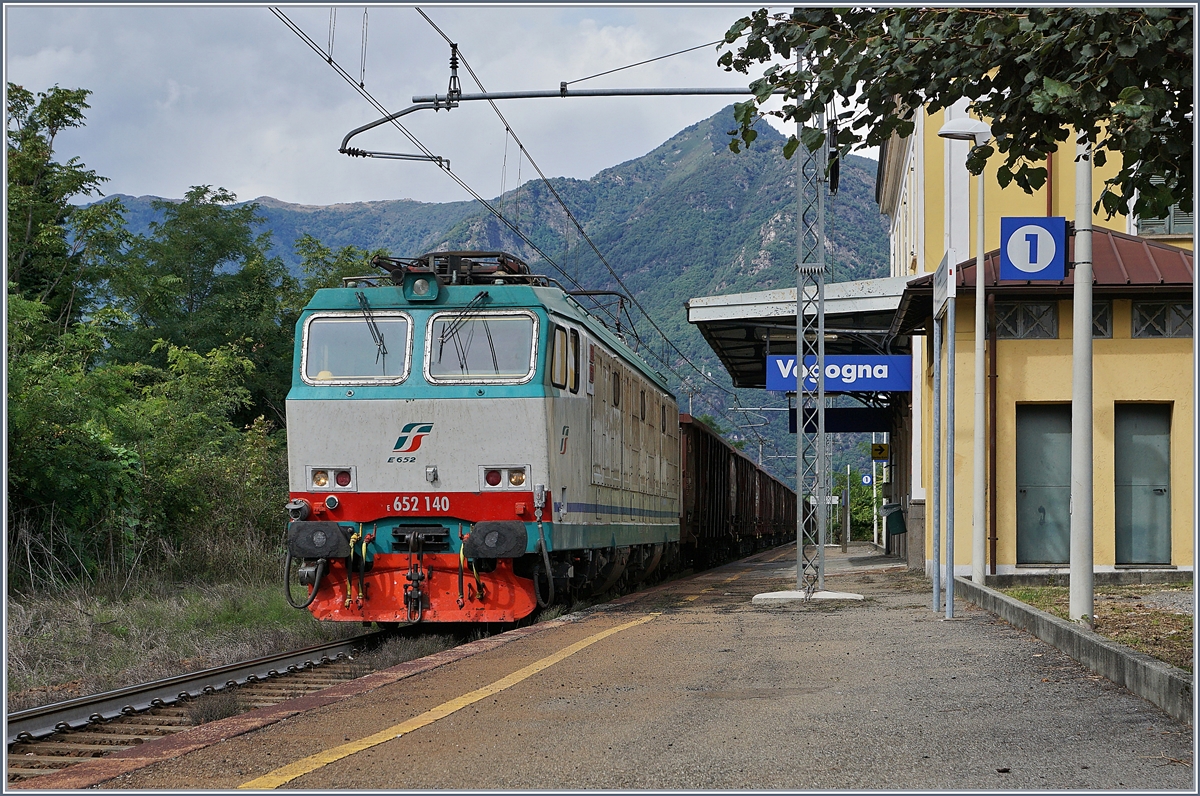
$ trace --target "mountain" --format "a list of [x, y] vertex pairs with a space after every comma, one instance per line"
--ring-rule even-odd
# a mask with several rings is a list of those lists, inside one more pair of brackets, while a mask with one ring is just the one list
[[[728, 386], [719, 362], [695, 328], [687, 323], [684, 302], [691, 297], [795, 286], [796, 251], [796, 161], [782, 158], [783, 135], [763, 123], [752, 147], [736, 155], [728, 150], [728, 130], [736, 128], [731, 107], [684, 129], [646, 155], [603, 170], [588, 180], [553, 178], [548, 181], [632, 295], [689, 360]], [[308, 207], [262, 196], [255, 200], [279, 256], [295, 271], [299, 263], [292, 243], [305, 232], [334, 248], [352, 244], [365, 249], [383, 248], [400, 257], [440, 249], [508, 250], [525, 258], [535, 270], [569, 282], [476, 201], [430, 204], [405, 199]], [[841, 165], [840, 191], [826, 202], [828, 280], [839, 281], [885, 276], [888, 268], [887, 224], [874, 202], [875, 161], [850, 155]], [[587, 289], [615, 289], [616, 281], [577, 231], [545, 183], [530, 181], [492, 201], [559, 267]], [[149, 197], [123, 197], [130, 231], [143, 233], [154, 216]], [[731, 399], [710, 385], [696, 396], [696, 413], [723, 414]], [[670, 381], [678, 388], [681, 376], [704, 384], [692, 368], [672, 352]], [[663, 343], [634, 310], [640, 334], [654, 352], [663, 352]], [[784, 428], [767, 430], [784, 452], [794, 444]], [[744, 405], [759, 405], [764, 397], [758, 391], [742, 391]]]

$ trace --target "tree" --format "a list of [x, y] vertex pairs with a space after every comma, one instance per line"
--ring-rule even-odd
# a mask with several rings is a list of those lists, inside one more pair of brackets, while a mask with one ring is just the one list
[[[977, 175], [996, 151], [1005, 156], [997, 171], [1001, 187], [1012, 182], [1031, 193], [1046, 180], [1045, 158], [1076, 131], [1093, 145], [1095, 163], [1103, 166], [1108, 152], [1121, 156], [1121, 169], [1105, 182], [1098, 206], [1109, 214], [1134, 212], [1143, 217], [1162, 217], [1175, 202], [1186, 212], [1193, 208], [1193, 9], [1055, 7], [1022, 9], [842, 9], [798, 8], [789, 14], [769, 14], [765, 8], [737, 21], [726, 34], [726, 46], [746, 37], [736, 52], [724, 52], [717, 63], [746, 74], [751, 67], [781, 57], [791, 65], [772, 64], [751, 85], [755, 98], [734, 108], [739, 127], [730, 146], [735, 151], [756, 138], [752, 125], [775, 89], [786, 89], [784, 109], [764, 112], [804, 126], [800, 142], [793, 136], [784, 149], [789, 158], [801, 141], [811, 152], [823, 145], [828, 131], [815, 128], [815, 117], [838, 99], [849, 109], [837, 111], [836, 146], [844, 154], [860, 144], [881, 145], [895, 133], [904, 138], [913, 133], [916, 112], [942, 109], [966, 97], [973, 113], [990, 122], [995, 143], [971, 148], [967, 168]], [[799, 71], [794, 64], [795, 52], [806, 53]]]
[[111, 202], [80, 209], [69, 202], [76, 197], [98, 195], [105, 178], [86, 168], [75, 156], [64, 162], [54, 160], [55, 139], [62, 130], [83, 126], [89, 90], [55, 88], [36, 94], [9, 82], [7, 144], [8, 278], [20, 296], [46, 305], [52, 325], [44, 328], [60, 327], [62, 332], [86, 312], [94, 286], [102, 277], [96, 266], [124, 243], [124, 226], [119, 203]]
[[151, 223], [149, 235], [134, 237], [111, 269], [107, 289], [110, 300], [126, 314], [126, 321], [112, 331], [114, 361], [147, 362], [164, 369], [168, 348], [159, 345], [159, 340], [202, 353], [233, 344], [245, 353], [253, 366], [245, 381], [252, 398], [235, 416], [243, 426], [265, 413], [284, 423], [283, 401], [290, 386], [294, 313], [289, 301], [296, 291], [296, 282], [278, 257], [269, 257], [270, 233], [255, 235], [254, 226], [262, 221], [256, 204], [235, 205], [236, 197], [224, 189], [203, 185], [190, 188], [181, 202], [159, 200], [152, 203], [163, 219]]
[[301, 309], [318, 289], [341, 287], [343, 277], [371, 275], [379, 277], [385, 276], [384, 272], [370, 263], [374, 255], [387, 255], [386, 249], [378, 249], [372, 252], [350, 244], [335, 251], [310, 234], [304, 234], [295, 241], [294, 247], [301, 260], [300, 267], [304, 276], [300, 283], [297, 297], [297, 310]]

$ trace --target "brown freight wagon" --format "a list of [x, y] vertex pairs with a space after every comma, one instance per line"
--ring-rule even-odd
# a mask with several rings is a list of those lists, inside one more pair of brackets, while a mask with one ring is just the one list
[[688, 414], [680, 414], [680, 430], [682, 490], [680, 547], [684, 564], [701, 569], [795, 539], [796, 496], [794, 491], [759, 467], [748, 457], [728, 444], [716, 431]]

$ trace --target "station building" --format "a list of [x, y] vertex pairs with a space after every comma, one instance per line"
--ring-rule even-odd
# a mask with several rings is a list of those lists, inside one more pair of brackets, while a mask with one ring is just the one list
[[[1193, 299], [1193, 217], [1174, 208], [1165, 219], [1093, 216], [1093, 505], [1095, 571], [1193, 569], [1195, 478]], [[888, 430], [891, 446], [883, 497], [902, 508], [907, 532], [885, 538], [885, 549], [930, 574], [933, 567], [932, 498], [933, 274], [948, 251], [957, 252], [954, 502], [941, 508], [954, 514], [956, 575], [970, 575], [972, 551], [976, 185], [964, 166], [970, 144], [937, 136], [945, 121], [966, 116], [965, 103], [933, 113], [917, 114], [914, 135], [889, 140], [881, 149], [875, 192], [880, 211], [890, 218], [890, 277], [826, 285], [827, 354], [912, 354], [912, 392], [868, 397], [878, 411], [869, 425], [839, 430]], [[985, 172], [985, 248], [987, 414], [987, 573], [1003, 578], [1069, 573], [1070, 431], [1072, 361], [1072, 273], [1055, 282], [999, 282], [1000, 217], [1075, 216], [1075, 146], [1072, 138], [1048, 161], [1046, 185], [1034, 194], [997, 185], [995, 157]], [[767, 354], [795, 354], [796, 290], [790, 289], [690, 299], [687, 312], [740, 387], [765, 387]], [[1114, 163], [1093, 170], [1093, 207]], [[1069, 240], [1068, 262], [1073, 261], [1073, 238]]]
[[[1097, 573], [1128, 569], [1193, 569], [1195, 534], [1193, 519], [1195, 472], [1192, 216], [1174, 208], [1165, 219], [1094, 216], [1093, 265], [1094, 568]], [[1069, 571], [1069, 532], [1073, 276], [1054, 282], [999, 282], [1000, 219], [1004, 216], [1075, 216], [1075, 146], [1072, 138], [1049, 160], [1047, 185], [1031, 196], [1015, 186], [1002, 190], [996, 182], [994, 161], [985, 171], [985, 259], [983, 279], [987, 297], [988, 479], [988, 573], [1003, 576]], [[942, 510], [954, 513], [956, 575], [970, 575], [972, 550], [975, 262], [976, 188], [964, 165], [970, 143], [937, 137], [945, 120], [966, 115], [961, 106], [918, 116], [915, 133], [906, 139], [893, 137], [881, 150], [875, 196], [882, 212], [891, 218], [891, 275], [909, 277], [889, 333], [911, 337], [914, 375], [910, 412], [911, 439], [894, 447], [892, 497], [903, 505], [909, 530], [906, 549], [910, 566], [932, 570], [932, 500], [933, 273], [948, 250], [957, 252], [955, 429], [954, 504]], [[1093, 206], [1114, 164], [1093, 171]], [[943, 380], [949, 365], [943, 345]], [[1068, 264], [1073, 260], [1073, 237], [1069, 242]]]

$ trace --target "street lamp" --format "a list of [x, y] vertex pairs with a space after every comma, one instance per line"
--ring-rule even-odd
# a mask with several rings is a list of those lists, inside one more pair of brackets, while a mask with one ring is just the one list
[[[985, 250], [984, 179], [982, 173], [976, 177], [977, 191], [975, 326], [974, 432], [973, 469], [973, 532], [972, 581], [982, 585], [984, 581], [986, 540], [985, 489], [985, 418], [984, 389], [985, 381], [984, 358], [985, 321], [984, 298], [984, 260]], [[937, 133], [940, 138], [972, 141], [975, 146], [981, 146], [992, 139], [990, 126], [979, 120], [963, 117], [947, 121]], [[949, 562], [951, 580], [954, 563]]]

